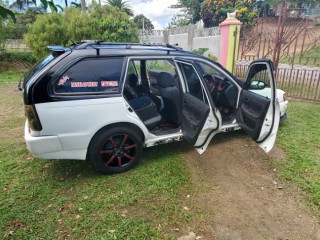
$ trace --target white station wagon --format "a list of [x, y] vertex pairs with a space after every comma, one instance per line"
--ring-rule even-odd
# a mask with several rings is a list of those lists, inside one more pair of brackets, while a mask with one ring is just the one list
[[[205, 57], [191, 53], [170, 45], [118, 43], [110, 43], [94, 41], [79, 42], [69, 47], [53, 46], [47, 47], [53, 52], [33, 67], [20, 87], [23, 91], [26, 117], [25, 138], [28, 148], [34, 157], [45, 159], [90, 159], [99, 171], [106, 173], [119, 173], [132, 168], [140, 158], [143, 148], [183, 140], [193, 145], [200, 154], [204, 152], [214, 135], [220, 132], [226, 132], [241, 128], [267, 152], [274, 146], [280, 117], [279, 104], [276, 99], [276, 90], [272, 62], [266, 58], [252, 62], [249, 68], [246, 81], [241, 81], [217, 63]], [[265, 97], [253, 91], [263, 89], [270, 92]]]

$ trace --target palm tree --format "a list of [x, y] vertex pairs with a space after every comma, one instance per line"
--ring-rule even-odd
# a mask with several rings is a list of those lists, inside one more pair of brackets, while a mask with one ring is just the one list
[[81, 9], [84, 14], [86, 11], [86, 1], [85, 0], [81, 0]]
[[24, 12], [30, 5], [34, 5], [34, 3], [30, 1], [26, 0], [17, 0], [15, 1], [9, 5], [9, 8], [13, 10], [15, 10], [19, 12]]
[[126, 1], [118, 0], [107, 0], [107, 4], [110, 6], [115, 7], [125, 12], [130, 16], [133, 16], [134, 15], [132, 10], [131, 8]]

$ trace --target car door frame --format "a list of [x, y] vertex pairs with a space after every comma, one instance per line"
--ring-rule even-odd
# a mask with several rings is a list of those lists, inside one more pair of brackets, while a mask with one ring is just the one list
[[[210, 141], [214, 135], [221, 131], [221, 125], [222, 123], [220, 115], [216, 114], [218, 110], [216, 108], [210, 96], [209, 91], [207, 87], [204, 82], [197, 65], [194, 61], [196, 59], [191, 59], [180, 57], [176, 57], [174, 60], [176, 65], [180, 80], [181, 80], [182, 90], [183, 91], [181, 95], [182, 99], [181, 117], [182, 119], [181, 128], [184, 135], [185, 139], [195, 147], [197, 151], [201, 154], [205, 151]], [[189, 101], [193, 101], [192, 105], [193, 104], [200, 105], [200, 101], [204, 104], [208, 105], [209, 111], [207, 114], [202, 116], [201, 123], [198, 127], [197, 131], [192, 139], [188, 138], [184, 132], [186, 128], [186, 124], [188, 123], [187, 119], [184, 114], [187, 112], [187, 116], [190, 113], [191, 115], [195, 113], [189, 112], [185, 107], [186, 97]], [[203, 95], [206, 98], [207, 102], [202, 101], [195, 96], [188, 92], [186, 80], [183, 75], [180, 68], [179, 63], [191, 65], [195, 71], [200, 82]]]
[[[254, 61], [249, 65], [247, 74], [244, 86], [241, 91], [239, 99], [238, 108], [237, 112], [236, 117], [237, 122], [244, 132], [249, 135], [252, 139], [256, 141], [264, 151], [269, 152], [272, 148], [274, 144], [279, 123], [279, 118], [276, 116], [279, 116], [279, 104], [276, 100], [276, 85], [274, 76], [273, 72], [274, 72], [272, 61], [268, 59], [259, 59]], [[260, 64], [264, 64], [267, 70], [269, 78], [271, 94], [270, 98], [262, 96], [256, 93], [249, 91], [248, 84], [249, 77], [253, 67]], [[259, 103], [266, 108], [266, 105], [269, 100], [268, 109], [264, 109], [264, 112], [259, 112], [261, 116], [254, 118], [255, 113], [257, 115]], [[250, 124], [250, 120], [253, 123], [254, 120], [260, 124], [257, 129], [252, 130], [252, 127], [254, 124]], [[253, 125], [251, 127], [247, 124]], [[261, 114], [265, 114], [263, 117]]]

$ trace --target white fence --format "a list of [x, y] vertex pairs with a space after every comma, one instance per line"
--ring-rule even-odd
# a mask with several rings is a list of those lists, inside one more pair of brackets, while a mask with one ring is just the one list
[[140, 40], [141, 43], [163, 43], [176, 44], [186, 50], [190, 51], [201, 48], [207, 48], [210, 50], [205, 54], [211, 54], [219, 59], [220, 55], [220, 28], [216, 27], [203, 29], [197, 29], [195, 25], [191, 25], [179, 28], [175, 28], [164, 30], [147, 30], [139, 32]]

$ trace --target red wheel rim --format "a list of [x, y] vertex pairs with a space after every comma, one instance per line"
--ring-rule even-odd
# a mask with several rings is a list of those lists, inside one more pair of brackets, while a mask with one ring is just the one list
[[135, 142], [129, 135], [125, 134], [121, 134], [119, 135], [115, 135], [108, 138], [106, 142], [103, 146], [100, 152], [101, 157], [107, 167], [110, 167], [121, 168], [127, 165], [132, 161], [135, 159], [137, 152], [137, 145]]

